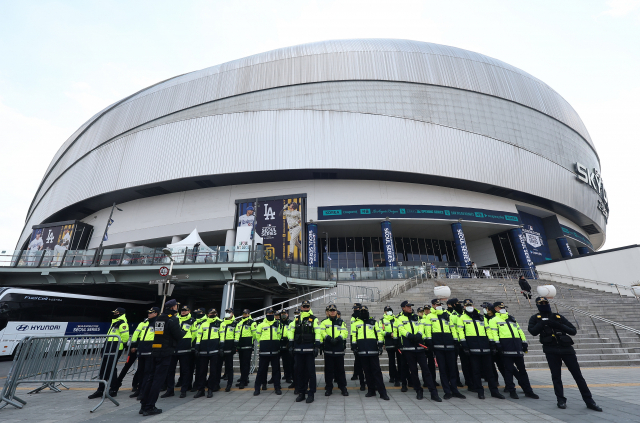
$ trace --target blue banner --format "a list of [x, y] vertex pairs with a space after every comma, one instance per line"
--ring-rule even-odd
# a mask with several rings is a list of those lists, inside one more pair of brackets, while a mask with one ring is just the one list
[[543, 222], [541, 218], [537, 216], [522, 212], [519, 213], [523, 224], [522, 234], [523, 233], [530, 255], [531, 260], [536, 264], [544, 263], [552, 260], [551, 253], [549, 248], [546, 234]]
[[350, 206], [318, 207], [318, 220], [370, 219], [391, 218], [458, 220], [473, 221], [519, 225], [521, 221], [518, 214], [505, 212], [471, 208], [450, 207], [427, 205], [354, 205]]
[[[535, 270], [535, 265], [531, 259], [525, 238], [520, 228], [516, 228], [508, 231], [511, 239], [511, 244], [514, 246], [518, 261], [521, 268]], [[535, 278], [535, 274], [532, 272], [528, 272], [524, 277], [531, 278]]]
[[88, 322], [69, 322], [65, 331], [65, 335], [102, 335], [107, 334], [108, 330], [110, 326], [110, 323], [104, 322], [86, 323]]
[[560, 250], [562, 258], [569, 258], [573, 257], [573, 254], [566, 238], [562, 237], [561, 238], [557, 238], [556, 241]]
[[308, 232], [307, 237], [307, 249], [308, 247], [307, 265], [310, 267], [318, 267], [318, 237], [317, 233], [318, 229], [317, 224], [311, 223], [307, 225]]
[[387, 221], [381, 222], [382, 238], [385, 258], [386, 262], [386, 266], [390, 267], [393, 266], [397, 266], [396, 255], [395, 249], [394, 240], [391, 227], [391, 222]]
[[587, 246], [593, 251], [593, 246], [591, 242], [584, 236], [576, 231], [566, 226], [562, 225], [560, 225], [562, 231], [565, 236], [573, 239]]
[[582, 256], [590, 254], [592, 252], [586, 247], [577, 247], [578, 252], [580, 256]]
[[459, 261], [461, 266], [467, 267], [471, 265], [471, 261], [462, 226], [459, 222], [451, 225], [452, 230], [454, 239], [454, 243], [456, 248]]

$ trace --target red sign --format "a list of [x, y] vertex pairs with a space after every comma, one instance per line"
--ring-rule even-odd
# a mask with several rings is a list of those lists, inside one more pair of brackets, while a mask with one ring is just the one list
[[169, 273], [169, 269], [165, 266], [164, 266], [160, 268], [159, 272], [160, 276], [166, 277]]

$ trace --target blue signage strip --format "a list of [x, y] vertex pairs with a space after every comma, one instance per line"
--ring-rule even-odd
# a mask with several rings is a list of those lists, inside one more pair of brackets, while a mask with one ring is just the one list
[[383, 221], [381, 224], [382, 235], [383, 245], [386, 263], [386, 266], [390, 267], [393, 266], [397, 266], [396, 255], [395, 249], [394, 240], [391, 227], [391, 222], [387, 221]]
[[557, 238], [556, 241], [560, 250], [562, 258], [569, 258], [573, 257], [573, 254], [568, 243], [567, 239], [563, 237], [559, 238]]
[[[511, 239], [511, 242], [515, 249], [519, 264], [521, 268], [526, 269], [535, 270], [535, 266], [530, 256], [525, 237], [522, 232], [521, 228], [516, 228], [508, 231]], [[524, 276], [531, 279], [535, 278], [535, 273], [532, 271], [525, 273], [528, 273]]]
[[577, 247], [578, 252], [580, 256], [587, 255], [591, 253], [591, 251], [586, 247]]
[[566, 226], [562, 225], [560, 225], [562, 231], [564, 235], [575, 240], [580, 242], [586, 245], [587, 246], [593, 251], [593, 246], [591, 242], [584, 236], [576, 231]]
[[318, 267], [318, 228], [316, 223], [311, 223], [307, 225], [308, 234], [307, 232], [307, 249], [308, 247], [307, 265], [310, 267]]
[[69, 322], [66, 328], [65, 335], [102, 335], [107, 334], [108, 330], [111, 325], [110, 323], [102, 322], [91, 323], [83, 322]]
[[346, 206], [318, 207], [318, 220], [366, 219], [395, 218], [428, 219], [454, 220], [463, 219], [461, 220], [518, 225], [522, 223], [518, 214], [505, 212], [471, 208], [450, 207], [427, 205], [354, 205]]
[[463, 231], [462, 226], [459, 222], [451, 224], [453, 234], [455, 247], [456, 247], [458, 257], [461, 265], [467, 267], [471, 265], [471, 260]]

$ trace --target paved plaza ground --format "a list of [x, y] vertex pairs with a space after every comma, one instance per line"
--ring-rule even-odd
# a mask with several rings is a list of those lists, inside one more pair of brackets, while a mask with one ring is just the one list
[[[25, 395], [32, 388], [20, 386], [18, 392], [28, 403], [22, 410], [9, 406], [0, 410], [0, 423], [25, 422], [36, 423], [53, 422], [73, 423], [78, 422], [125, 422], [134, 421], [157, 422], [163, 421], [180, 422], [288, 422], [303, 421], [308, 423], [329, 421], [334, 422], [356, 421], [361, 422], [430, 422], [443, 421], [507, 423], [524, 422], [640, 422], [640, 367], [583, 368], [584, 375], [598, 404], [605, 410], [601, 414], [587, 409], [568, 371], [563, 369], [568, 409], [558, 410], [548, 369], [532, 369], [528, 372], [535, 391], [541, 398], [537, 400], [527, 398], [499, 400], [489, 397], [480, 401], [475, 394], [462, 390], [468, 399], [453, 399], [437, 403], [427, 398], [418, 402], [413, 391], [402, 393], [399, 388], [388, 387], [390, 401], [383, 401], [378, 398], [366, 398], [354, 381], [349, 381], [349, 397], [342, 397], [336, 389], [331, 397], [324, 396], [322, 375], [318, 375], [319, 388], [314, 404], [296, 403], [293, 390], [283, 389], [283, 396], [276, 396], [271, 385], [257, 397], [252, 396], [254, 389], [234, 390], [228, 393], [221, 391], [214, 394], [213, 398], [193, 399], [193, 392], [185, 399], [174, 397], [159, 400], [157, 406], [164, 411], [161, 415], [146, 418], [138, 415], [139, 403], [130, 397], [130, 375], [117, 397], [120, 407], [106, 401], [93, 415], [89, 410], [100, 400], [90, 400], [86, 398], [96, 387], [87, 385], [71, 385], [71, 389], [58, 393], [47, 391], [33, 395]], [[9, 363], [1, 363], [0, 374], [5, 377]]]

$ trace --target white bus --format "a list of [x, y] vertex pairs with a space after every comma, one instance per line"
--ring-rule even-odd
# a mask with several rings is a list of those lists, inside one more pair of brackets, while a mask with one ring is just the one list
[[20, 340], [27, 336], [58, 336], [63, 335], [106, 334], [111, 324], [112, 312], [117, 306], [125, 308], [130, 331], [134, 330], [137, 324], [147, 317], [147, 310], [153, 305], [153, 301], [143, 301], [114, 298], [18, 288], [2, 287], [0, 291], [0, 357], [11, 356]]

